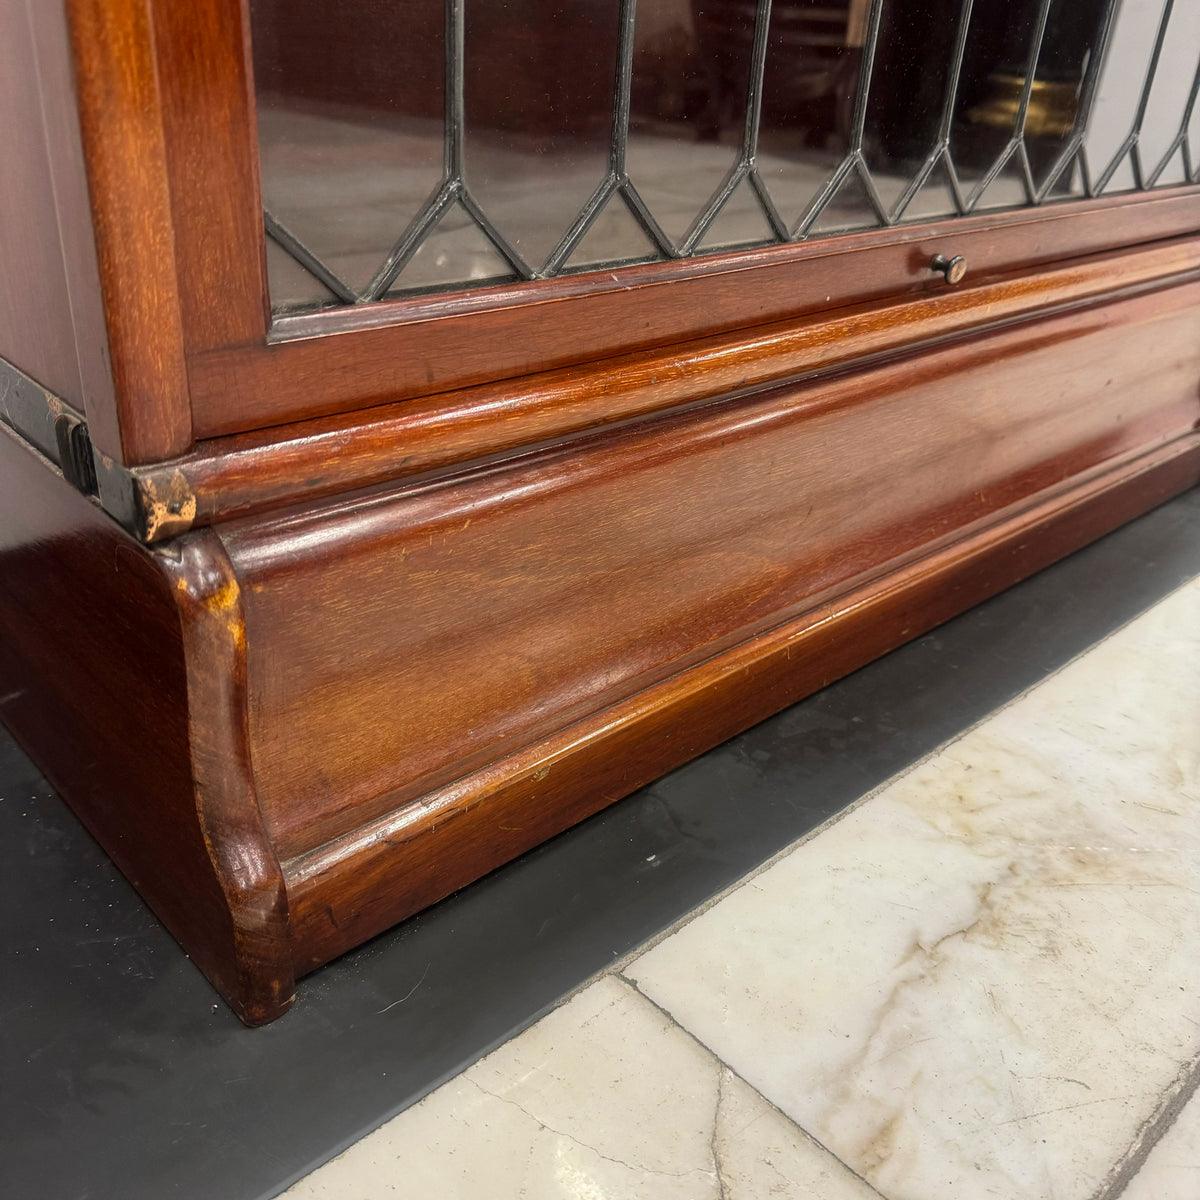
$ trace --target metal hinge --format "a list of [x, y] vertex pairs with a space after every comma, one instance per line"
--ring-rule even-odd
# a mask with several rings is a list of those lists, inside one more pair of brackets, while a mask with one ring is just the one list
[[181, 469], [169, 466], [130, 470], [108, 458], [92, 445], [85, 416], [8, 362], [0, 358], [0, 420], [59, 470], [66, 481], [86, 496], [94, 497], [101, 507], [140, 542], [157, 542], [184, 532], [191, 527], [196, 511], [196, 500]]
[[90, 439], [83, 415], [7, 361], [0, 359], [0, 419], [56, 466], [70, 483], [86, 494], [95, 494], [97, 484]]
[[55, 418], [54, 429], [58, 450], [58, 464], [66, 480], [86, 495], [95, 495], [97, 491], [97, 482], [92, 445], [85, 420], [73, 412], [64, 412]]

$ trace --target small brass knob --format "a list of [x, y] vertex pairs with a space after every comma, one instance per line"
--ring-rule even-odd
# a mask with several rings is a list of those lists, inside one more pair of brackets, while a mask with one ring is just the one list
[[949, 284], [954, 285], [960, 283], [966, 274], [967, 264], [965, 257], [961, 256], [947, 257], [938, 253], [932, 260], [930, 265], [932, 270], [941, 273]]

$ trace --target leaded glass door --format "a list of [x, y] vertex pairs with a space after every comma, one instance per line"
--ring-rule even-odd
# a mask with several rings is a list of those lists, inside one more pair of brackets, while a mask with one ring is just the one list
[[271, 305], [278, 314], [528, 281], [802, 242], [838, 234], [1192, 183], [1197, 171], [1200, 6], [1189, 0], [545, 0], [369, 0], [357, 3], [251, 0]]

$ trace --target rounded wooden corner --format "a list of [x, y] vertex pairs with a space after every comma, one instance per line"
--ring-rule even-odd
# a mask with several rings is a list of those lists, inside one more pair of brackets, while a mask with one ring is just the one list
[[249, 752], [247, 724], [245, 623], [238, 580], [218, 535], [210, 529], [180, 537], [160, 557], [172, 585], [181, 620], [187, 676], [189, 735], [197, 817], [209, 859], [227, 903], [232, 923], [232, 940], [209, 946], [209, 961], [197, 961], [246, 1025], [261, 1025], [283, 1014], [294, 1000], [294, 969], [287, 895], [283, 873], [258, 807]]
[[250, 1028], [256, 1028], [269, 1024], [285, 1014], [293, 1006], [296, 997], [293, 983], [284, 991], [273, 989], [265, 993], [253, 990], [243, 993], [222, 993], [223, 997], [243, 1024]]

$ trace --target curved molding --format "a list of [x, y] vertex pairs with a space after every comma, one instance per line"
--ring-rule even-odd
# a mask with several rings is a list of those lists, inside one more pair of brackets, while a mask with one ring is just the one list
[[218, 536], [210, 530], [182, 538], [169, 553], [157, 555], [173, 585], [182, 623], [187, 677], [190, 742], [197, 813], [206, 848], [233, 918], [233, 978], [217, 982], [247, 1024], [262, 1024], [282, 1014], [295, 1000], [287, 898], [281, 867], [269, 840], [256, 799], [248, 745], [244, 615], [238, 582]]
[[866, 363], [878, 356], [915, 352], [963, 335], [1180, 282], [1200, 271], [1200, 241], [1186, 236], [1131, 251], [1090, 256], [1032, 274], [984, 279], [960, 289], [944, 289], [924, 296], [846, 308], [809, 321], [791, 320], [667, 348], [376, 408], [349, 416], [326, 418], [203, 442], [193, 454], [159, 467], [140, 468], [132, 473], [140, 513], [147, 514], [140, 535], [150, 542], [180, 532], [180, 519], [155, 519], [165, 496], [173, 496], [192, 524], [200, 526], [378, 484], [419, 477], [489, 456], [510, 455], [551, 440], [574, 438], [628, 421], [649, 418], [748, 389]]

